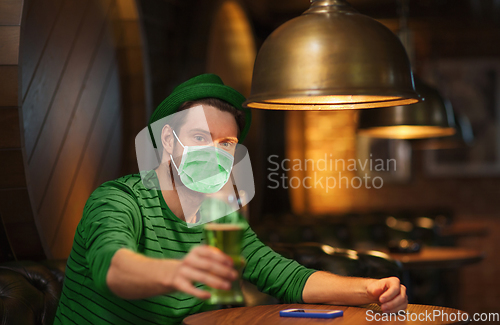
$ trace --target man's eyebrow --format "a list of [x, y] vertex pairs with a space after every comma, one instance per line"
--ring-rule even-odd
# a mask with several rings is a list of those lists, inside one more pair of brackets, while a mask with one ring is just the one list
[[225, 137], [219, 140], [231, 140], [235, 142], [238, 142], [238, 138], [234, 137]]
[[[194, 128], [194, 129], [189, 130], [189, 132], [197, 132], [204, 133], [211, 136], [212, 138], [212, 133], [208, 131], [205, 129], [198, 128]], [[217, 139], [215, 140], [230, 140], [236, 142], [238, 142], [238, 138], [236, 137], [223, 137], [225, 138]]]
[[209, 130], [199, 128], [195, 128], [188, 131], [191, 132], [200, 132], [205, 133], [211, 135], [211, 132], [207, 131]]

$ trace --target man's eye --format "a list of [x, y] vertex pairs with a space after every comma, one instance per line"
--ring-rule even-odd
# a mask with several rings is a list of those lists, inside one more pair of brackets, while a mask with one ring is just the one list
[[219, 143], [219, 145], [225, 149], [231, 148], [235, 146], [235, 143], [227, 142], [222, 142], [224, 143]]
[[201, 142], [205, 141], [205, 138], [202, 136], [195, 136], [194, 138], [196, 141], [200, 141]]

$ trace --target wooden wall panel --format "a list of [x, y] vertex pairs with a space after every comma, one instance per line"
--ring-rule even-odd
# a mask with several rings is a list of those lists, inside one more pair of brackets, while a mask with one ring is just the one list
[[0, 3], [0, 24], [5, 26], [12, 25], [19, 26], [21, 23], [21, 18], [23, 6], [23, 1], [15, 0], [2, 0]]
[[[35, 177], [40, 178], [32, 189], [33, 197], [36, 206], [39, 212], [48, 192], [51, 196], [48, 202], [52, 202], [57, 195], [54, 191], [58, 184], [64, 183], [65, 173], [74, 168], [73, 164], [76, 159], [71, 147], [81, 145], [85, 138], [86, 131], [91, 123], [90, 119], [99, 102], [99, 98], [102, 89], [105, 84], [105, 79], [114, 56], [111, 41], [109, 37], [102, 37], [97, 45], [95, 50], [91, 49], [95, 56], [88, 66], [88, 74], [85, 82], [79, 85], [79, 95], [74, 106], [68, 107], [62, 107], [54, 108], [58, 111], [65, 110], [70, 110], [64, 114], [67, 119], [62, 123], [54, 126], [62, 131], [62, 138], [55, 150], [49, 155], [45, 152], [40, 152], [40, 155], [30, 160], [30, 172]], [[53, 173], [55, 173], [56, 180], [51, 179], [54, 177]], [[45, 139], [49, 142], [53, 139]], [[43, 166], [39, 165], [43, 162]], [[64, 189], [60, 190], [64, 193]], [[57, 118], [53, 116], [50, 118]]]
[[[65, 209], [73, 188], [79, 189], [79, 200], [84, 203], [93, 190], [92, 185], [93, 178], [80, 179], [81, 183], [76, 183], [77, 173], [82, 161], [89, 140], [93, 132], [99, 131], [95, 126], [97, 122], [97, 117], [108, 91], [107, 86], [113, 71], [117, 69], [115, 53], [110, 25], [110, 14], [114, 8], [114, 2], [109, 0], [107, 4], [111, 9], [106, 9], [106, 21], [104, 29], [100, 31], [101, 39], [97, 45], [94, 58], [90, 63], [86, 82], [81, 85], [82, 89], [76, 105], [72, 110], [70, 118], [67, 123], [57, 127], [64, 129], [64, 136], [55, 157], [48, 157], [44, 160], [50, 162], [46, 171], [43, 176], [45, 186], [32, 189], [38, 214], [39, 223], [47, 241], [48, 248], [54, 257], [65, 257], [59, 253], [64, 252], [57, 246], [57, 252], [52, 252], [53, 245], [57, 230], [74, 234], [74, 229], [81, 216], [82, 210], [77, 211], [69, 210], [69, 214]], [[112, 123], [117, 122], [109, 120], [100, 121], [99, 128], [108, 129]], [[64, 219], [69, 219], [73, 228], [63, 228], [58, 225]], [[91, 167], [98, 169], [97, 159]], [[30, 165], [37, 164], [37, 160], [31, 159]], [[110, 91], [119, 92], [116, 87]], [[119, 98], [118, 93], [113, 98]], [[121, 166], [114, 166], [119, 170]]]
[[26, 188], [19, 189], [13, 189], [3, 190], [0, 199], [0, 213], [2, 214], [4, 223], [29, 223], [33, 219], [31, 206], [30, 202], [30, 198], [28, 192]]
[[22, 41], [20, 57], [22, 62], [22, 97], [24, 98], [33, 78], [35, 69], [44, 50], [46, 42], [49, 38], [52, 29], [59, 13], [63, 0], [47, 0], [43, 1], [33, 0], [29, 8], [25, 14], [25, 18], [22, 24]]
[[[89, 133], [89, 138], [85, 146], [74, 177], [62, 210], [58, 216], [57, 226], [51, 240], [50, 245], [51, 250], [55, 256], [67, 256], [71, 248], [74, 234], [66, 229], [75, 229], [80, 219], [64, 217], [79, 215], [81, 213], [90, 193], [100, 184], [95, 184], [102, 167], [101, 163], [108, 157], [114, 154], [116, 151], [108, 147], [113, 135], [114, 124], [121, 124], [120, 115], [119, 82], [118, 70], [114, 69], [107, 81], [105, 96], [95, 115], [95, 122], [93, 125], [93, 131]], [[120, 155], [118, 154], [114, 165], [108, 173], [108, 177], [114, 178], [119, 176], [116, 167], [119, 163]]]
[[129, 21], [133, 21], [138, 20], [138, 13], [136, 5], [135, 0], [117, 0], [118, 14], [121, 20]]
[[[37, 260], [42, 258], [43, 251], [36, 249], [41, 248], [38, 230], [34, 222], [28, 223], [17, 223], [6, 225], [6, 230], [9, 235], [10, 242], [11, 246], [14, 250], [16, 256], [18, 260]], [[15, 236], [11, 236], [10, 234], [15, 234]]]
[[17, 65], [18, 63], [19, 48], [20, 26], [0, 26], [0, 64], [9, 65]]
[[59, 88], [53, 99], [52, 105], [45, 118], [45, 122], [36, 140], [32, 153], [27, 155], [31, 175], [37, 175], [32, 179], [33, 197], [38, 206], [44, 191], [43, 186], [47, 183], [50, 176], [46, 171], [55, 163], [60, 148], [65, 138], [67, 130], [66, 125], [70, 123], [73, 113], [81, 98], [86, 84], [90, 82], [90, 70], [96, 58], [98, 49], [106, 28], [106, 16], [94, 14], [99, 8], [97, 3], [91, 2], [79, 34], [77, 36], [76, 42], [67, 64], [66, 68], [62, 76]]
[[89, 79], [93, 82], [86, 85], [79, 104], [75, 111], [71, 122], [67, 127], [67, 133], [66, 138], [61, 147], [55, 164], [51, 166], [50, 175], [48, 182], [42, 197], [42, 201], [38, 202], [39, 206], [39, 217], [43, 222], [43, 226], [48, 238], [52, 238], [55, 234], [55, 226], [58, 220], [57, 217], [62, 213], [64, 198], [66, 197], [71, 186], [71, 181], [75, 174], [89, 135], [92, 130], [92, 126], [95, 121], [94, 116], [101, 106], [105, 94], [103, 90], [105, 86], [113, 64], [115, 64], [113, 53], [107, 42], [103, 42], [96, 61], [90, 73]]
[[0, 107], [4, 106], [18, 106], [18, 65], [0, 65]]
[[[28, 5], [21, 0], [0, 0], [0, 214], [4, 232], [0, 232], [0, 242], [9, 244], [10, 250], [1, 249], [0, 261], [9, 258], [23, 259], [66, 258], [70, 252], [76, 227], [81, 218], [83, 207], [91, 192], [103, 182], [120, 176], [124, 159], [122, 153], [127, 151], [129, 163], [134, 149], [134, 139], [137, 132], [145, 126], [144, 79], [142, 64], [142, 45], [138, 12], [134, 0], [30, 0]], [[123, 134], [125, 130], [132, 131], [125, 144]], [[122, 105], [124, 92], [127, 105]], [[11, 15], [4, 15], [6, 9]]]
[[117, 172], [115, 167], [119, 162], [122, 155], [121, 153], [122, 149], [121, 145], [123, 132], [121, 124], [117, 123], [112, 126], [112, 133], [111, 137], [105, 147], [108, 154], [104, 156], [102, 161], [100, 167], [99, 173], [94, 181], [95, 187], [105, 182], [116, 178], [120, 176]]
[[[84, 203], [95, 188], [97, 179], [118, 177], [121, 166], [122, 135], [121, 131], [122, 115], [120, 78], [114, 36], [114, 22], [117, 12], [116, 0], [31, 0], [30, 7], [24, 7], [22, 26], [0, 26], [0, 137], [0, 215], [13, 253], [17, 259], [40, 259], [46, 257], [66, 258], [70, 250], [76, 226], [80, 219]], [[127, 44], [138, 43], [133, 31], [129, 31], [130, 39]], [[10, 2], [9, 10], [14, 11], [22, 1]], [[110, 145], [117, 146], [118, 150], [109, 150]], [[124, 69], [131, 69], [133, 65], [125, 65]], [[5, 8], [5, 3], [1, 3], [0, 9]], [[119, 156], [109, 158], [110, 153]], [[111, 160], [112, 166], [104, 164]], [[0, 24], [4, 17], [0, 13]]]
[[33, 151], [34, 143], [45, 119], [44, 118], [50, 108], [55, 94], [57, 94], [61, 79], [61, 75], [66, 67], [66, 62], [70, 57], [69, 53], [71, 52], [83, 15], [88, 4], [88, 1], [65, 1], [62, 6], [61, 11], [43, 51], [33, 77], [30, 82], [30, 85], [24, 98], [23, 107], [23, 115], [25, 135], [25, 145], [28, 156]]
[[28, 190], [25, 188], [21, 189], [10, 189], [0, 191], [0, 212], [6, 233], [9, 233], [9, 242], [12, 250], [18, 259], [29, 259], [38, 260], [45, 256], [42, 244], [40, 240], [34, 220]]
[[20, 0], [1, 0], [0, 5], [0, 214], [1, 220], [0, 243], [0, 262], [15, 259], [41, 259], [45, 256], [42, 244], [38, 235], [31, 205], [27, 189], [27, 180], [25, 168], [25, 162], [22, 145], [21, 113], [19, 107], [19, 57], [21, 22], [21, 15], [24, 3]]
[[20, 148], [21, 146], [20, 130], [19, 111], [18, 107], [5, 107], [1, 108], [0, 131], [0, 148]]
[[123, 136], [122, 146], [121, 150], [123, 155], [122, 174], [127, 174], [139, 172], [135, 153], [135, 137], [146, 125], [149, 115], [146, 108], [146, 91], [144, 67], [145, 58], [143, 54], [144, 47], [142, 41], [141, 29], [138, 10], [135, 0], [117, 0], [118, 13], [114, 23], [115, 38], [117, 49], [117, 55], [120, 71], [120, 82], [122, 90]]
[[24, 163], [23, 155], [21, 149], [5, 149], [0, 151], [0, 189], [26, 187], [26, 181]]
[[[9, 260], [17, 256], [20, 259], [40, 259], [45, 256], [42, 244], [37, 234], [33, 235], [32, 230], [35, 226], [29, 195], [27, 189], [10, 189], [0, 190], [0, 214], [4, 227], [5, 234], [9, 234], [8, 238], [9, 248], [12, 254]], [[2, 252], [6, 248], [1, 248]]]

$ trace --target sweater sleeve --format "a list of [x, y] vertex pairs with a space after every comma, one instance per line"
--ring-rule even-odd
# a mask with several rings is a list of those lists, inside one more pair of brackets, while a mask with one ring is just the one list
[[112, 258], [116, 251], [122, 248], [127, 248], [133, 251], [137, 251], [137, 248], [141, 226], [140, 210], [134, 197], [131, 190], [123, 184], [113, 182], [109, 182], [102, 185], [93, 192], [86, 204], [83, 212], [82, 221], [84, 241], [86, 250], [86, 260], [89, 266], [90, 272], [97, 288], [102, 291], [111, 294], [106, 282], [106, 277]]
[[243, 278], [257, 286], [260, 291], [273, 296], [287, 303], [303, 303], [302, 294], [305, 284], [310, 275], [317, 271], [304, 267], [295, 261], [284, 257], [274, 251], [259, 240], [253, 230], [248, 226], [245, 232], [243, 240], [242, 253], [246, 261], [246, 265], [243, 271]]

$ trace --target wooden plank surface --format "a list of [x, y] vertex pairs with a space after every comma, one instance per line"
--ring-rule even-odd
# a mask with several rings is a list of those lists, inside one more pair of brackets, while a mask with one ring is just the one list
[[117, 48], [141, 47], [142, 49], [142, 44], [140, 30], [138, 21], [118, 21], [115, 25], [115, 35], [117, 35], [116, 44]]
[[18, 106], [18, 66], [12, 65], [0, 65], [0, 106]]
[[0, 0], [0, 25], [21, 25], [21, 19], [23, 7], [23, 0]]
[[2, 218], [12, 251], [14, 252], [18, 260], [30, 259], [31, 260], [40, 260], [46, 258], [37, 229], [34, 219], [28, 192], [26, 188], [10, 189], [0, 190], [0, 214]]
[[11, 247], [15, 253], [17, 260], [33, 260], [35, 261], [44, 259], [45, 255], [43, 249], [37, 229], [33, 221], [28, 223], [16, 223], [5, 225], [5, 229], [8, 234]]
[[[32, 177], [32, 195], [37, 208], [39, 207], [46, 186], [50, 177], [50, 173], [56, 161], [67, 134], [69, 125], [78, 106], [85, 95], [87, 85], [94, 83], [95, 76], [105, 78], [96, 74], [94, 63], [102, 56], [105, 39], [103, 38], [106, 23], [105, 18], [97, 14], [98, 6], [96, 5], [90, 9], [78, 38], [74, 53], [71, 57], [49, 114], [31, 155], [27, 151], [29, 172]], [[100, 80], [100, 85], [105, 81]]]
[[0, 212], [2, 216], [4, 223], [15, 223], [20, 222], [27, 223], [33, 220], [33, 216], [29, 194], [27, 188], [20, 188], [18, 189], [8, 189], [0, 190]]
[[124, 20], [137, 20], [138, 18], [138, 14], [136, 6], [134, 0], [117, 0], [117, 4], [119, 12], [119, 17]]
[[[468, 321], [452, 321], [450, 316], [449, 318], [442, 317], [430, 318], [424, 316], [435, 313], [459, 315], [466, 317], [467, 315], [462, 311], [445, 307], [421, 305], [408, 305], [407, 312], [414, 316], [424, 315], [420, 320], [412, 321], [401, 320], [396, 318], [397, 315], [393, 314], [392, 319], [377, 321], [366, 315], [376, 315], [382, 319], [380, 307], [374, 304], [363, 307], [324, 305], [296, 304], [283, 304], [279, 305], [271, 305], [248, 307], [225, 309], [201, 313], [190, 316], [184, 319], [183, 325], [207, 325], [218, 324], [275, 325], [324, 324], [347, 325], [366, 325], [375, 323], [388, 325], [403, 324], [424, 324], [428, 325], [455, 324], [468, 324]], [[298, 318], [280, 317], [279, 311], [292, 308], [305, 309], [334, 310], [341, 310], [344, 312], [343, 316], [335, 319], [326, 319]]]
[[118, 70], [115, 65], [115, 69], [111, 72], [111, 76], [105, 89], [105, 97], [97, 112], [92, 126], [90, 132], [88, 142], [85, 143], [81, 161], [78, 164], [76, 172], [74, 176], [60, 215], [55, 215], [54, 220], [56, 227], [50, 246], [53, 255], [57, 258], [63, 258], [68, 255], [71, 248], [76, 227], [81, 217], [85, 203], [90, 195], [95, 190], [94, 183], [100, 169], [100, 164], [106, 156], [113, 154], [116, 150], [105, 150], [106, 144], [110, 142], [115, 124], [121, 124], [120, 117], [120, 95]]
[[0, 262], [6, 262], [15, 260], [15, 255], [11, 248], [11, 246], [8, 239], [7, 233], [5, 230], [4, 225], [1, 219], [1, 214], [0, 217]]
[[[21, 47], [10, 45], [17, 39], [19, 44], [19, 27], [0, 27], [0, 44], [4, 44], [4, 48], [0, 48], [0, 107], [0, 111], [3, 115], [0, 121], [0, 191], [25, 191], [26, 196], [12, 196], [9, 200], [0, 198], [0, 212], [8, 224], [6, 230], [13, 239], [11, 245], [20, 256], [44, 256], [41, 243], [47, 247], [56, 240], [54, 229], [60, 229], [59, 243], [64, 243], [64, 254], [68, 254], [74, 232], [75, 221], [79, 220], [81, 213], [75, 213], [85, 202], [102, 169], [100, 164], [107, 160], [103, 155], [117, 152], [104, 149], [117, 139], [121, 144], [121, 133], [116, 134], [114, 130], [121, 130], [120, 98], [120, 87], [114, 39], [111, 26], [117, 11], [116, 0], [30, 0], [24, 17]], [[19, 141], [23, 133], [25, 150], [1, 150], [1, 147], [18, 148], [24, 144]], [[133, 31], [129, 29], [130, 40], [123, 44], [138, 43]], [[9, 206], [23, 207], [23, 212], [18, 216]], [[28, 169], [25, 175], [23, 156], [25, 151]], [[116, 163], [112, 169], [113, 175], [121, 167]], [[125, 2], [123, 8], [129, 10], [132, 3]], [[22, 112], [18, 112], [19, 98], [22, 104]], [[21, 71], [16, 67], [17, 62], [23, 66]], [[0, 1], [0, 9], [6, 8], [4, 3]], [[27, 201], [27, 185], [31, 196]], [[22, 71], [21, 81], [17, 74]], [[50, 247], [46, 252], [51, 256]]]
[[30, 9], [26, 17], [26, 21], [23, 26], [23, 38], [22, 40], [24, 47], [21, 53], [21, 63], [23, 67], [22, 72], [22, 98], [24, 98], [29, 87], [40, 58], [42, 54], [53, 27], [57, 19], [63, 0], [31, 0]]
[[0, 150], [0, 189], [11, 188], [19, 188], [26, 187], [25, 171], [24, 166], [24, 162], [22, 153], [21, 149], [13, 149], [11, 150]]
[[102, 158], [104, 158], [100, 165], [97, 177], [94, 181], [94, 188], [96, 188], [100, 185], [107, 181], [115, 179], [124, 175], [120, 174], [120, 170], [115, 167], [119, 166], [122, 158], [122, 124], [115, 123], [113, 127], [112, 137], [105, 147], [105, 151], [108, 153]]
[[26, 151], [28, 155], [32, 152], [34, 144], [46, 118], [47, 114], [51, 107], [55, 96], [57, 93], [62, 80], [61, 75], [65, 69], [75, 42], [83, 15], [89, 1], [66, 1], [63, 5], [59, 16], [57, 20], [41, 57], [38, 65], [23, 103], [23, 120], [24, 126]]
[[20, 32], [20, 26], [0, 26], [0, 65], [17, 65], [19, 56]]
[[19, 111], [18, 107], [2, 107], [0, 110], [0, 148], [21, 148], [21, 140], [19, 115]]
[[70, 181], [75, 175], [79, 161], [84, 149], [85, 143], [93, 122], [93, 118], [101, 104], [105, 95], [104, 91], [107, 80], [106, 77], [112, 68], [115, 61], [114, 52], [110, 40], [105, 37], [102, 42], [99, 52], [90, 72], [89, 82], [86, 86], [78, 105], [72, 117], [71, 122], [67, 127], [67, 134], [56, 162], [52, 167], [50, 173], [50, 178], [46, 181], [47, 187], [45, 192], [42, 196], [42, 201], [37, 202], [39, 205], [39, 217], [43, 222], [44, 230], [47, 238], [52, 238], [55, 234], [54, 222], [55, 216], [60, 215], [63, 208], [63, 203], [68, 193], [71, 183]]
[[118, 56], [120, 67], [120, 71], [124, 71], [125, 76], [143, 76], [142, 57], [142, 49], [137, 47], [133, 48], [128, 48], [125, 52], [125, 50], [118, 51]]

